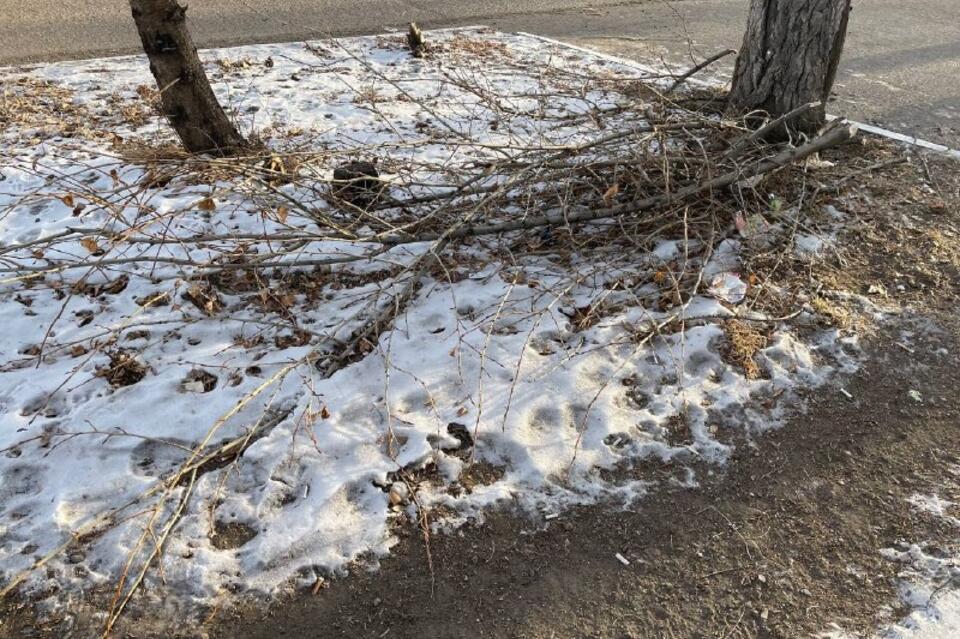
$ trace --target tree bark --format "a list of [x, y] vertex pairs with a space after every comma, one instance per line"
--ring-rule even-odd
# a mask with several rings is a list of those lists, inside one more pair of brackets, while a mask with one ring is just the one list
[[163, 111], [187, 151], [195, 153], [209, 153], [222, 156], [233, 155], [248, 149], [248, 144], [224, 112], [212, 90], [186, 25], [186, 7], [180, 6], [177, 0], [130, 0], [130, 7], [153, 75], [160, 91]]
[[743, 44], [736, 63], [730, 97], [730, 109], [736, 112], [764, 111], [775, 117], [782, 116], [806, 103], [819, 102], [820, 106], [787, 121], [778, 133], [782, 136], [788, 129], [812, 134], [825, 122], [825, 106], [832, 87], [843, 48], [852, 0], [752, 0]]

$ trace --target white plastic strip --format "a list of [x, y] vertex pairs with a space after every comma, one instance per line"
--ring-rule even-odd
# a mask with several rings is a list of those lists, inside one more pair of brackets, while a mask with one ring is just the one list
[[[858, 122], [852, 122], [861, 130], [890, 139], [929, 150], [947, 155], [956, 159], [960, 159], [960, 150], [953, 149], [949, 147], [922, 139], [872, 125]], [[827, 115], [828, 120], [834, 120], [839, 116]]]

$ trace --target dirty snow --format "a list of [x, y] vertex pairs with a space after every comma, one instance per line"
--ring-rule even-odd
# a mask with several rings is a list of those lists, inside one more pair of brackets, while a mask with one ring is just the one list
[[904, 564], [905, 568], [901, 576], [903, 580], [899, 589], [899, 597], [902, 603], [912, 609], [910, 615], [881, 632], [882, 639], [948, 639], [960, 636], [960, 567], [960, 556], [952, 556], [937, 548], [931, 548], [926, 545], [911, 544], [905, 547], [885, 550], [882, 554], [892, 561]]
[[[950, 639], [960, 636], [960, 516], [956, 502], [937, 493], [913, 495], [909, 501], [918, 512], [936, 518], [957, 529], [958, 537], [952, 547], [944, 548], [930, 544], [911, 544], [884, 550], [884, 557], [904, 565], [899, 595], [902, 603], [913, 610], [908, 616], [885, 631], [883, 639]], [[951, 466], [944, 469], [944, 489], [956, 494], [960, 483], [960, 466]]]
[[[911, 610], [905, 617], [878, 630], [873, 636], [877, 639], [953, 639], [960, 636], [960, 521], [956, 502], [937, 493], [912, 495], [908, 500], [919, 516], [931, 517], [957, 529], [958, 537], [953, 543], [945, 546], [928, 542], [900, 542], [894, 547], [879, 550], [882, 556], [900, 566], [898, 590], [899, 605]], [[960, 486], [960, 466], [949, 466], [943, 469], [943, 490], [955, 493]], [[824, 639], [854, 639], [859, 636], [850, 634], [837, 625], [837, 629], [823, 634]]]
[[[0, 510], [0, 584], [5, 584], [82, 531], [96, 530], [60, 552], [23, 582], [29, 594], [115, 582], [128, 559], [151, 548], [139, 545], [152, 515], [156, 534], [189, 493], [181, 518], [168, 537], [161, 567], [166, 586], [199, 603], [234, 591], [273, 591], [290, 583], [310, 584], [359, 560], [384, 555], [394, 543], [393, 520], [416, 509], [395, 485], [398, 470], [416, 473], [432, 461], [439, 477], [418, 485], [420, 506], [443, 509], [451, 522], [505, 501], [544, 515], [603, 498], [630, 506], [651, 487], [643, 479], [620, 484], [600, 474], [646, 457], [679, 463], [696, 458], [723, 464], [735, 433], [757, 434], [780, 423], [802, 387], [819, 385], [841, 365], [837, 353], [854, 349], [854, 340], [825, 330], [804, 341], [780, 326], [758, 358], [765, 377], [752, 380], [721, 357], [721, 318], [733, 316], [748, 286], [737, 273], [737, 241], [724, 241], [705, 270], [710, 290], [681, 309], [686, 329], [635, 345], [631, 336], [671, 317], [643, 303], [657, 288], [609, 289], [609, 282], [682, 262], [685, 245], [676, 239], [599, 264], [573, 256], [565, 265], [536, 254], [474, 268], [468, 260], [450, 280], [426, 280], [403, 315], [366, 356], [324, 380], [307, 357], [331, 337], [346, 337], [380, 296], [399, 287], [396, 274], [430, 246], [411, 243], [342, 267], [287, 301], [291, 321], [244, 303], [243, 290], [219, 291], [223, 308], [209, 314], [183, 297], [192, 288], [176, 259], [209, 260], [221, 254], [218, 245], [134, 242], [102, 247], [106, 267], [52, 271], [31, 285], [15, 278], [17, 268], [47, 269], [90, 257], [81, 229], [108, 227], [131, 236], [251, 235], [309, 229], [312, 220], [291, 210], [286, 221], [263, 215], [264, 195], [240, 196], [241, 184], [196, 184], [180, 178], [144, 191], [147, 168], [122, 158], [118, 140], [171, 141], [169, 129], [153, 115], [142, 122], [120, 111], [151, 79], [143, 58], [127, 57], [0, 70], [0, 83], [15, 93], [18, 79], [45, 80], [62, 90], [64, 105], [84, 108], [70, 134], [12, 123], [0, 134], [5, 151], [0, 161]], [[623, 122], [611, 115], [600, 130], [588, 116], [563, 126], [522, 113], [584, 114], [632, 101], [615, 90], [582, 83], [584, 94], [569, 90], [579, 76], [638, 79], [640, 71], [524, 36], [463, 29], [433, 34], [440, 42], [460, 38], [465, 53], [448, 57], [443, 66], [410, 59], [396, 37], [245, 47], [204, 52], [216, 90], [247, 133], [255, 131], [278, 149], [377, 149], [395, 180], [427, 193], [440, 167], [490, 158], [496, 150], [450, 142], [452, 135], [493, 144], [537, 147], [602, 135]], [[257, 438], [237, 462], [188, 473], [166, 491], [161, 487], [199, 450], [207, 453], [254, 430]], [[450, 79], [463, 78], [514, 97], [504, 108], [520, 114], [494, 131], [486, 105]], [[326, 239], [279, 258], [285, 264], [363, 254], [367, 247]], [[108, 353], [121, 350], [144, 366], [131, 385], [110, 385]], [[587, 329], [574, 326], [570, 314], [602, 298], [612, 311]], [[477, 461], [501, 470], [493, 479], [468, 484], [462, 474]], [[528, 95], [561, 80], [568, 95], [544, 104]], [[232, 525], [245, 533], [240, 543], [220, 543], [217, 531]], [[59, 234], [65, 237], [44, 254], [30, 254], [32, 243]], [[457, 450], [464, 431], [477, 441], [471, 456]], [[484, 243], [475, 243], [463, 256], [483, 260]], [[143, 305], [143, 299], [165, 295], [167, 304]], [[317, 180], [329, 179], [333, 164], [317, 170]], [[316, 196], [281, 186], [293, 198]]]

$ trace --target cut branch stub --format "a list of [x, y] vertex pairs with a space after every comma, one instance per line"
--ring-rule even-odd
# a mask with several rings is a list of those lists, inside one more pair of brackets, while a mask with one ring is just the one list
[[423, 57], [426, 51], [426, 45], [421, 28], [414, 22], [410, 22], [407, 37], [407, 42], [413, 56], [419, 58]]
[[145, 52], [150, 62], [150, 68], [159, 88], [163, 112], [176, 132], [186, 150], [193, 153], [209, 153], [222, 156], [236, 154], [248, 149], [249, 145], [224, 112], [211, 88], [186, 24], [186, 9], [175, 0], [130, 0], [131, 11]]

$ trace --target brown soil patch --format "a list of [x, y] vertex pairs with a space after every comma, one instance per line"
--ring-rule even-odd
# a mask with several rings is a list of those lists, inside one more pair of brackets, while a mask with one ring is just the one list
[[214, 547], [221, 550], [234, 549], [241, 547], [257, 536], [257, 531], [249, 525], [237, 522], [222, 522], [218, 520], [214, 525], [214, 530], [210, 537], [211, 542]]

